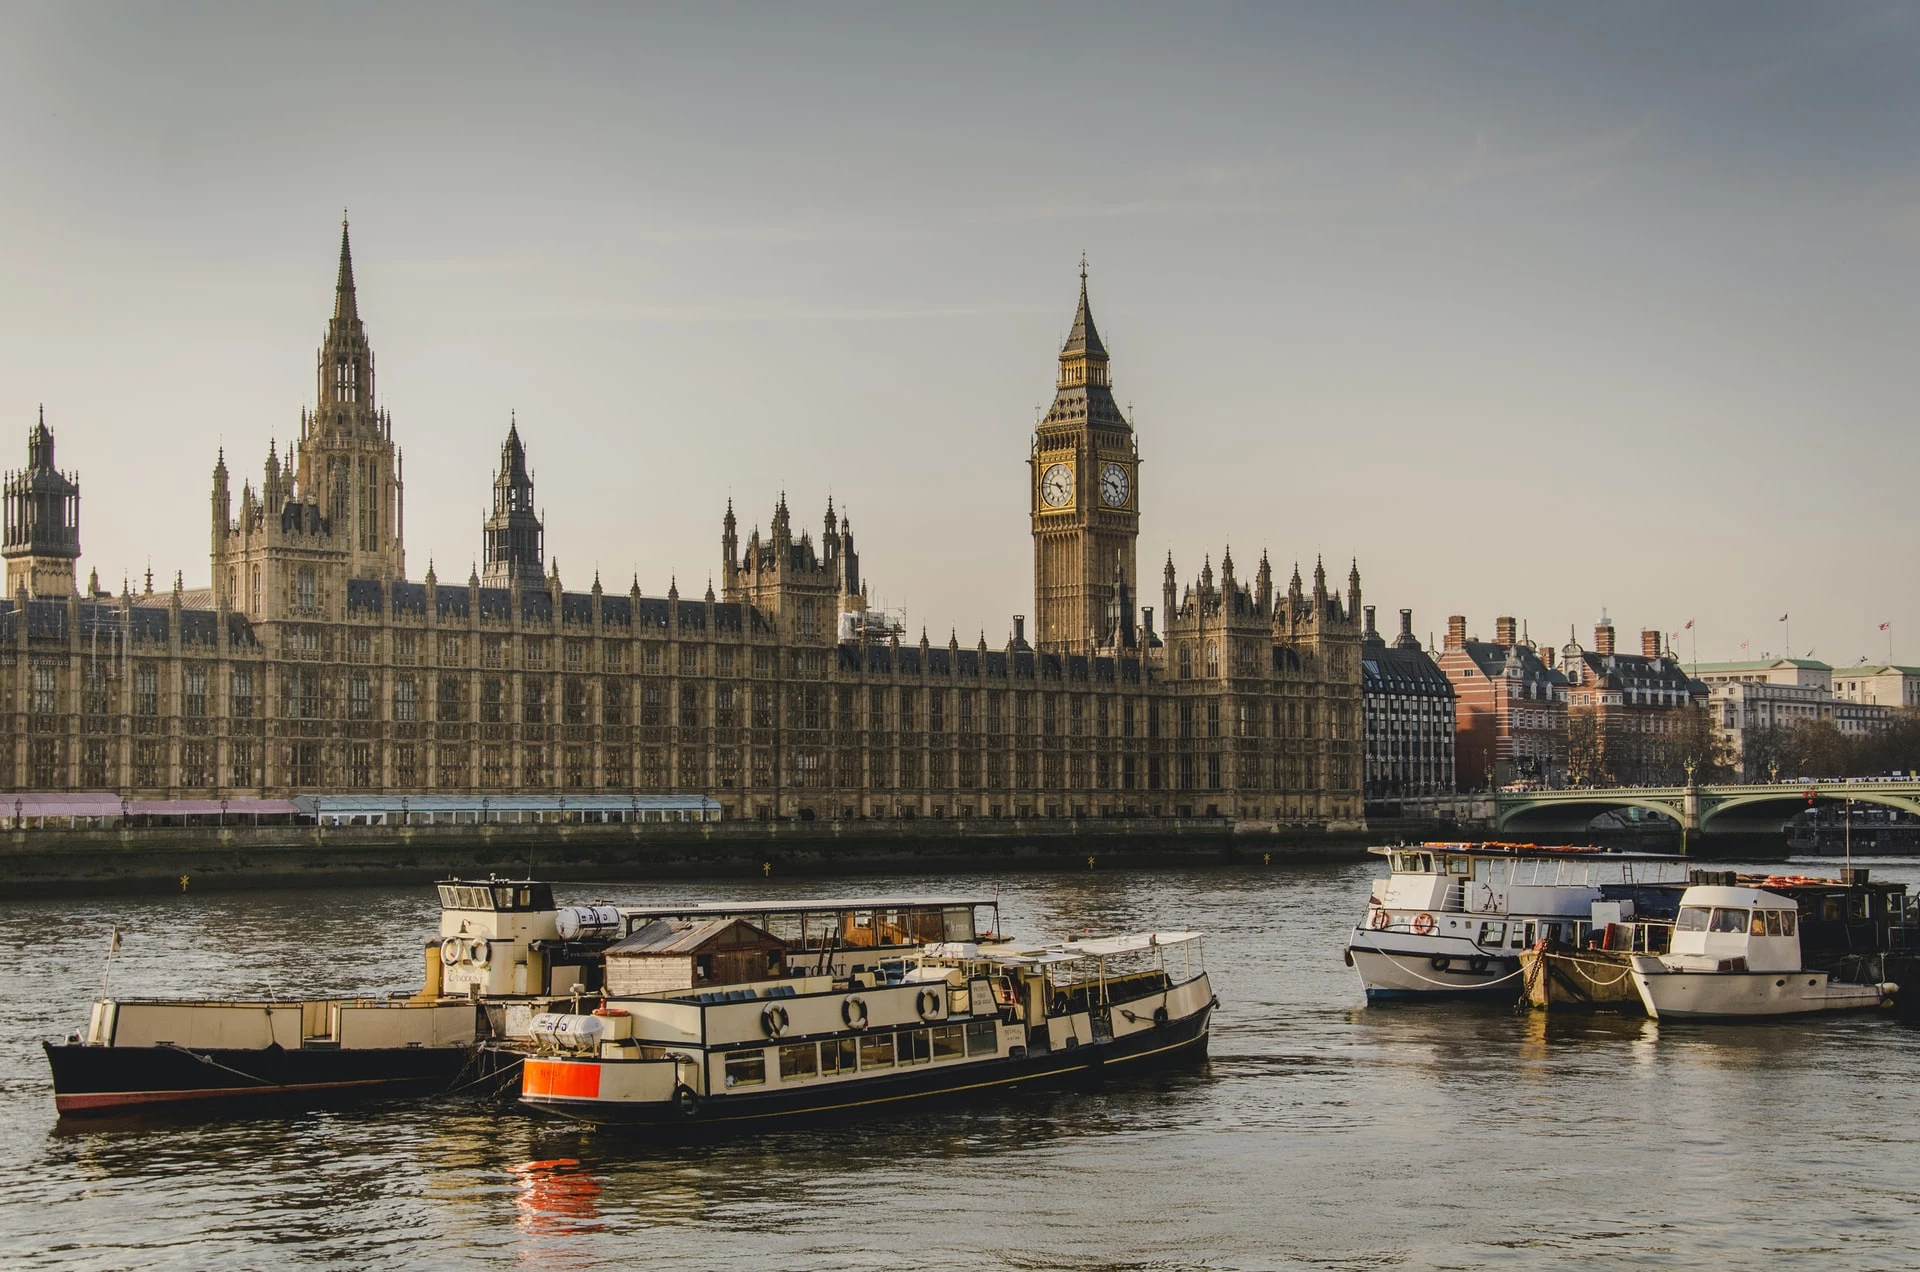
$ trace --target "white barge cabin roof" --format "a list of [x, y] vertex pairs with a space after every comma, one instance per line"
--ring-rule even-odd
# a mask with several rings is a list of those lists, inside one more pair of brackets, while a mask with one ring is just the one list
[[642, 905], [622, 906], [625, 913], [676, 917], [722, 916], [827, 911], [852, 911], [952, 908], [998, 904], [998, 897], [989, 896], [882, 897], [810, 899], [803, 898], [733, 902], [715, 901], [670, 906]]

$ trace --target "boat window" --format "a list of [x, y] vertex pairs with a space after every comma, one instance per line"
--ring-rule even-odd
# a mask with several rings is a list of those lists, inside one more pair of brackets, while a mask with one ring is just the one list
[[940, 942], [943, 938], [942, 912], [936, 909], [918, 909], [910, 913], [911, 935], [912, 941], [919, 944], [931, 944]]
[[458, 908], [455, 888], [443, 884], [438, 890], [443, 908]]
[[1709, 932], [1740, 934], [1747, 932], [1749, 911], [1743, 908], [1714, 907], [1709, 926]]
[[1446, 866], [1448, 874], [1466, 876], [1472, 873], [1472, 858], [1455, 856], [1447, 858]]
[[931, 1048], [928, 1029], [898, 1031], [896, 1040], [898, 1063], [904, 1066], [926, 1063], [931, 1059]]
[[823, 1074], [850, 1074], [856, 1070], [856, 1041], [851, 1038], [824, 1041], [820, 1045], [820, 1069]]
[[1487, 922], [1482, 924], [1479, 941], [1481, 945], [1499, 946], [1505, 942], [1506, 922]]
[[972, 942], [977, 939], [972, 906], [946, 907], [943, 913], [944, 940], [951, 942]]
[[992, 1020], [970, 1022], [966, 1026], [966, 1037], [967, 1051], [969, 1055], [995, 1054], [998, 1050], [998, 1041], [996, 1023]]
[[1780, 911], [1781, 918], [1782, 936], [1791, 937], [1795, 935], [1797, 911], [1792, 910]]
[[514, 903], [514, 890], [510, 887], [503, 887], [494, 890], [493, 897], [497, 908], [503, 910], [512, 910]]
[[932, 1055], [935, 1060], [941, 1060], [959, 1058], [965, 1054], [965, 1031], [962, 1025], [937, 1026], [931, 1030]]
[[1768, 912], [1756, 909], [1752, 914], [1749, 930], [1749, 934], [1753, 936], [1767, 936], [1767, 924], [1766, 917]]
[[730, 1053], [724, 1057], [725, 1084], [727, 1088], [764, 1084], [766, 1075], [765, 1055], [763, 1050], [755, 1050]]
[[1765, 935], [1772, 937], [1779, 937], [1783, 935], [1781, 917], [1781, 912], [1774, 910], [1763, 911], [1765, 926]]
[[1675, 925], [1675, 932], [1694, 932], [1707, 930], [1709, 917], [1709, 908], [1696, 906], [1684, 906], [1679, 910]]
[[779, 1068], [781, 1081], [800, 1081], [814, 1078], [819, 1075], [819, 1052], [814, 1043], [783, 1045], [779, 1050]]
[[874, 917], [872, 911], [859, 911], [851, 913], [843, 927], [842, 943], [849, 946], [865, 948], [875, 946]]
[[865, 1035], [859, 1039], [859, 1066], [861, 1070], [869, 1070], [891, 1068], [894, 1064], [894, 1036], [890, 1033]]

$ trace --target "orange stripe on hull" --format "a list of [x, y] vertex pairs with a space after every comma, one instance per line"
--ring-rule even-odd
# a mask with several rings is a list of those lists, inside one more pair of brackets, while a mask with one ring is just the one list
[[600, 1090], [601, 1066], [596, 1063], [556, 1060], [541, 1060], [528, 1058], [523, 1065], [522, 1095], [531, 1097], [598, 1099]]

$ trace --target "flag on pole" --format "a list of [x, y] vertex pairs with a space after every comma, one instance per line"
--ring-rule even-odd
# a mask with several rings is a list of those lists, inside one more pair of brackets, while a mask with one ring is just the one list
[[1694, 620], [1690, 618], [1685, 624], [1683, 630], [1691, 630], [1694, 626]]
[[1784, 613], [1777, 621], [1784, 622], [1788, 621], [1789, 615], [1788, 613]]
[[1749, 648], [1749, 641], [1743, 641], [1740, 646], [1743, 651]]
[[1883, 631], [1889, 631], [1891, 626], [1890, 620], [1889, 622], [1882, 622], [1879, 626], [1878, 630]]
[[118, 952], [122, 946], [122, 938], [119, 930], [116, 925], [111, 930], [109, 949], [110, 954]]

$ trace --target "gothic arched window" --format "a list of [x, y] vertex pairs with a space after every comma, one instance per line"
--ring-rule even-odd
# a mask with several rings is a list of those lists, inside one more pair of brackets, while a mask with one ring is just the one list
[[1219, 651], [1217, 644], [1210, 642], [1206, 645], [1205, 655], [1206, 677], [1211, 678], [1218, 678], [1220, 669]]

